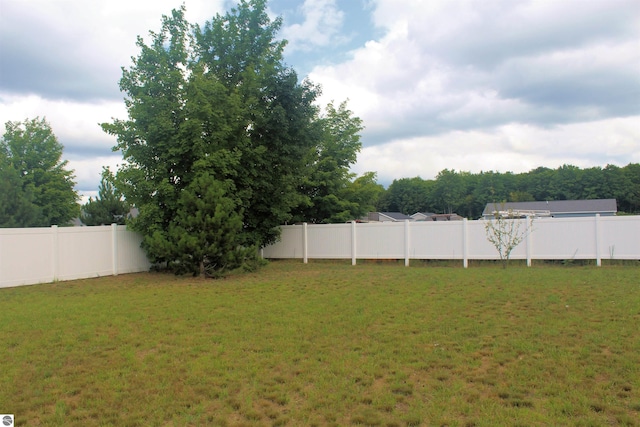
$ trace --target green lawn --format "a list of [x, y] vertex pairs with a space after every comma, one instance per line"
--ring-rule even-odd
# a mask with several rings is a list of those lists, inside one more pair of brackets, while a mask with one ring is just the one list
[[14, 413], [18, 425], [82, 426], [287, 425], [473, 426], [640, 425], [640, 268], [632, 266], [493, 267], [401, 266], [395, 263], [364, 263], [355, 267], [343, 262], [301, 262], [275, 261], [257, 273], [214, 281], [147, 273], [5, 289], [0, 289], [0, 413]]

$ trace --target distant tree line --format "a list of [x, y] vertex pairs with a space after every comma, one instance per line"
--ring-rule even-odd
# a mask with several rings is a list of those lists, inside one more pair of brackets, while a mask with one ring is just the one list
[[541, 167], [525, 173], [515, 174], [511, 172], [502, 173], [493, 171], [474, 173], [444, 169], [432, 180], [425, 180], [419, 177], [397, 179], [382, 193], [377, 201], [377, 211], [391, 211], [412, 214], [417, 212], [454, 213], [472, 219], [480, 217], [487, 203], [616, 198], [619, 213], [636, 214], [640, 213], [640, 164], [631, 163], [624, 167], [609, 165], [603, 168], [595, 167], [582, 169], [571, 165], [564, 165], [556, 169]]

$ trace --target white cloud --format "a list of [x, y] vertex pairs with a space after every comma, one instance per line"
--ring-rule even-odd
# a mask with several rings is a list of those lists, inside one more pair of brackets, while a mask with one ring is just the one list
[[110, 122], [112, 117], [119, 118], [126, 118], [126, 110], [123, 102], [107, 101], [92, 103], [75, 102], [66, 100], [48, 100], [35, 95], [22, 96], [16, 95], [2, 95], [0, 99], [0, 122], [4, 124], [8, 121], [22, 121], [28, 118], [45, 117], [58, 139], [65, 147], [66, 151], [82, 152], [84, 150], [91, 152], [102, 151], [109, 151], [116, 143], [115, 139], [103, 132], [98, 123]]
[[[50, 97], [97, 99], [107, 97], [115, 99], [118, 95], [118, 81], [121, 75], [120, 67], [131, 65], [131, 56], [137, 54], [136, 38], [138, 34], [147, 40], [149, 31], [156, 31], [160, 28], [162, 15], [170, 15], [172, 9], [179, 8], [181, 4], [168, 0], [146, 2], [131, 0], [88, 1], [66, 0], [3, 0], [0, 33], [2, 44], [4, 82], [0, 88], [17, 93], [32, 91]], [[188, 21], [201, 23], [212, 18], [216, 12], [223, 12], [223, 1], [185, 0]]]
[[305, 0], [303, 4], [300, 8], [305, 20], [300, 24], [292, 24], [282, 29], [282, 37], [288, 41], [288, 45], [287, 49], [291, 52], [297, 50], [308, 50], [318, 46], [327, 46], [334, 43], [339, 43], [342, 37], [340, 33], [344, 18], [344, 14], [336, 5], [335, 0]]
[[549, 128], [542, 128], [525, 124], [508, 124], [488, 130], [454, 131], [431, 137], [421, 137], [393, 140], [385, 144], [364, 147], [353, 171], [359, 174], [369, 171], [377, 171], [379, 180], [387, 184], [398, 178], [420, 176], [424, 179], [433, 179], [443, 168], [476, 173], [483, 171], [513, 172], [517, 173], [526, 172], [541, 166], [556, 168], [566, 163], [583, 168], [615, 164], [620, 166], [640, 162], [640, 142], [638, 138], [638, 127], [640, 116], [626, 118], [607, 119], [600, 121], [562, 125]]
[[633, 36], [638, 34], [638, 13], [640, 8], [635, 0], [548, 1], [538, 0], [523, 2], [496, 0], [482, 2], [465, 0], [453, 0], [436, 2], [379, 0], [374, 15], [376, 24], [390, 32], [404, 25], [411, 36], [417, 40], [423, 48], [460, 65], [491, 66], [511, 57], [534, 55], [542, 51], [570, 46], [580, 46], [599, 41], [604, 41], [623, 36]]

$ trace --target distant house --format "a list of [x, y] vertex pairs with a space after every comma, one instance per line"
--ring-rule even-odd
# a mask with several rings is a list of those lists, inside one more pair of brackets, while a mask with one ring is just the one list
[[406, 220], [413, 221], [414, 219], [410, 216], [403, 214], [399, 212], [369, 212], [367, 220], [371, 222], [401, 222]]
[[464, 219], [464, 218], [455, 213], [450, 213], [452, 214], [435, 214], [426, 219], [428, 221], [460, 221]]
[[80, 218], [76, 217], [76, 218], [71, 219], [67, 225], [69, 226], [78, 227], [85, 226], [85, 225]]
[[426, 213], [421, 212], [417, 212], [411, 215], [411, 217], [416, 221], [421, 221], [430, 220], [430, 217], [437, 214], [428, 212]]
[[416, 221], [452, 221], [461, 220], [464, 218], [454, 213], [448, 214], [444, 214], [426, 213], [418, 212], [410, 216]]
[[449, 221], [462, 220], [463, 218], [455, 213], [451, 214], [444, 214], [426, 213], [418, 212], [410, 216], [397, 212], [369, 212], [367, 219], [370, 222], [401, 222], [406, 220], [411, 221]]
[[590, 200], [567, 200], [520, 202], [494, 203], [487, 203], [482, 215], [484, 219], [488, 219], [494, 217], [496, 211], [503, 212], [509, 212], [514, 215], [523, 216], [532, 216], [562, 218], [565, 217], [581, 217], [594, 216], [599, 213], [602, 216], [611, 216], [616, 215], [617, 209], [616, 199], [592, 199]]

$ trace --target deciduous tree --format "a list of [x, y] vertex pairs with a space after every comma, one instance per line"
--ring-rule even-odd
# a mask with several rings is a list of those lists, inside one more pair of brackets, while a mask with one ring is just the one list
[[354, 203], [357, 208], [357, 210], [351, 212], [349, 220], [357, 219], [364, 216], [369, 212], [377, 211], [379, 199], [385, 190], [383, 186], [377, 182], [377, 174], [374, 172], [365, 172], [364, 174], [356, 178], [344, 189], [342, 197]]
[[315, 223], [328, 223], [343, 222], [355, 219], [362, 215], [361, 205], [349, 190], [355, 175], [350, 172], [350, 167], [357, 161], [357, 155], [361, 149], [360, 132], [363, 128], [362, 121], [348, 109], [345, 101], [336, 108], [332, 102], [327, 105], [325, 115], [315, 122], [321, 137], [314, 149], [309, 151], [304, 180], [300, 190], [305, 197], [300, 205], [293, 212], [295, 221], [301, 221]]
[[511, 210], [506, 210], [503, 205], [494, 204], [494, 213], [493, 218], [485, 220], [485, 231], [487, 239], [495, 248], [499, 255], [503, 268], [507, 268], [512, 251], [521, 243], [532, 230], [534, 217], [523, 218], [519, 215]]
[[6, 122], [5, 132], [0, 143], [0, 176], [2, 189], [0, 199], [2, 207], [0, 211], [0, 226], [9, 227], [26, 227], [60, 225], [66, 225], [79, 214], [78, 196], [74, 188], [73, 171], [67, 169], [67, 161], [62, 159], [63, 146], [59, 143], [48, 122], [43, 117], [19, 122]]
[[462, 175], [454, 170], [444, 169], [437, 174], [434, 187], [432, 194], [432, 204], [438, 213], [455, 213], [468, 191], [464, 185]]

